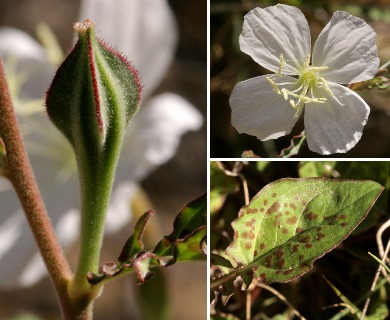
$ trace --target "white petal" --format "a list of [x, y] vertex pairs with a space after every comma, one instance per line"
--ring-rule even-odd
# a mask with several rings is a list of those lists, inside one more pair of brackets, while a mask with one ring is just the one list
[[[21, 209], [18, 211], [10, 212], [10, 214], [2, 208], [2, 213], [0, 216], [0, 229], [2, 232], [0, 236], [1, 245], [0, 260], [0, 268], [1, 272], [0, 283], [0, 287], [6, 289], [13, 288], [19, 284], [19, 277], [28, 262], [36, 251], [36, 246], [30, 231], [27, 226], [26, 219]], [[13, 200], [11, 196], [8, 201]]]
[[113, 192], [110, 205], [108, 210], [107, 215], [105, 226], [105, 233], [107, 234], [114, 233], [128, 224], [132, 217], [131, 205], [132, 199], [136, 190], [136, 184], [131, 182], [126, 181], [118, 185]]
[[24, 219], [22, 212], [18, 212], [11, 215], [5, 219], [0, 226], [0, 266], [2, 265], [1, 260], [10, 249], [15, 243], [19, 237], [21, 232], [21, 224], [23, 223]]
[[332, 98], [322, 89], [317, 89], [316, 96], [319, 95], [328, 99], [324, 104], [316, 103], [310, 103], [305, 106], [305, 128], [309, 149], [322, 155], [337, 153], [344, 153], [354, 147], [361, 137], [363, 128], [367, 121], [370, 110], [369, 107], [359, 95], [350, 89], [334, 83], [327, 83], [334, 94]]
[[[58, 240], [62, 247], [67, 247], [73, 243], [77, 240], [79, 233], [80, 225], [80, 215], [78, 209], [71, 209], [61, 215], [55, 225], [55, 232]], [[33, 256], [24, 267], [18, 279], [18, 284], [23, 287], [32, 286], [40, 280], [47, 275], [47, 269], [43, 261], [41, 254], [35, 250], [35, 254]]]
[[91, 18], [96, 24], [96, 30], [99, 30], [98, 36], [103, 38], [109, 43], [125, 54], [134, 65], [136, 69], [140, 71], [141, 78], [144, 85], [143, 93], [143, 97], [148, 96], [156, 87], [161, 81], [174, 57], [178, 35], [177, 29], [173, 15], [166, 0], [116, 0], [114, 6], [111, 1], [101, 0], [84, 0], [81, 7], [80, 20]]
[[[51, 81], [55, 68], [49, 62], [46, 54], [42, 46], [26, 33], [16, 29], [10, 28], [0, 28], [0, 54], [4, 60], [7, 75], [11, 82], [17, 82], [21, 86], [18, 98], [33, 99], [39, 99], [43, 98], [44, 94]], [[10, 67], [12, 71], [18, 75], [8, 73]]]
[[146, 102], [141, 108], [139, 112], [129, 126], [128, 134], [125, 138], [122, 155], [119, 164], [120, 167], [117, 176], [119, 177], [124, 173], [129, 180], [136, 181], [142, 179], [154, 169], [158, 166], [166, 162], [175, 154], [182, 135], [189, 131], [193, 131], [197, 130], [201, 127], [203, 122], [202, 115], [187, 101], [178, 95], [171, 93], [165, 93], [154, 97]]
[[291, 75], [295, 75], [299, 73], [299, 68], [303, 65], [308, 54], [310, 54], [310, 30], [306, 18], [298, 8], [286, 5], [279, 4], [265, 8], [256, 8], [249, 12], [245, 17], [242, 31], [239, 40], [241, 50], [251, 56], [251, 58], [262, 66], [274, 72], [278, 72], [280, 63], [280, 54], [282, 54], [287, 63], [286, 67], [283, 70], [283, 74]]
[[47, 270], [42, 258], [39, 252], [36, 252], [35, 254], [24, 267], [24, 268], [18, 280], [18, 285], [22, 287], [26, 287], [31, 286], [38, 282], [40, 280], [47, 275]]
[[65, 247], [70, 245], [77, 239], [79, 235], [80, 223], [80, 215], [79, 210], [74, 208], [67, 211], [63, 213], [61, 217], [58, 220], [55, 226], [55, 230], [57, 238], [61, 245]]
[[[230, 98], [230, 104], [232, 111], [232, 123], [239, 133], [244, 133], [255, 136], [261, 140], [275, 139], [290, 133], [298, 118], [299, 114], [294, 118], [296, 112], [289, 103], [289, 100], [285, 100], [282, 95], [276, 93], [266, 79], [266, 76], [260, 76], [236, 84]], [[289, 90], [293, 90], [296, 85], [296, 79], [288, 76], [283, 76], [276, 81], [285, 83], [284, 87]]]
[[41, 45], [36, 42], [33, 38], [26, 33], [17, 29], [6, 27], [2, 27], [4, 28], [0, 28], [0, 52], [2, 56], [6, 55], [10, 55], [18, 57], [20, 59], [31, 59], [38, 60], [42, 62], [47, 61], [46, 53]]
[[342, 11], [336, 11], [333, 15], [331, 20], [322, 31], [317, 40], [314, 46], [313, 53], [313, 66], [327, 66], [329, 70], [323, 71], [322, 76], [326, 79], [333, 82], [347, 84], [372, 79], [378, 70], [379, 65], [379, 61], [376, 43], [376, 34], [370, 26], [365, 21], [346, 12]]

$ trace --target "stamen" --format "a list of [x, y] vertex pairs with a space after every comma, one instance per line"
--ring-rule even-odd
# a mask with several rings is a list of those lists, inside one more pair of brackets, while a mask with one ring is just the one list
[[281, 94], [280, 90], [279, 90], [278, 86], [270, 77], [266, 77], [267, 80], [271, 85], [273, 89], [277, 94]]
[[279, 77], [282, 77], [282, 70], [285, 66], [286, 64], [286, 60], [285, 62], [282, 52], [280, 55], [280, 62], [278, 74]]
[[319, 83], [319, 84], [323, 85], [322, 86], [329, 95], [332, 96], [334, 95], [330, 88], [329, 89], [328, 83], [325, 79], [321, 77]]
[[323, 71], [327, 70], [328, 68], [327, 66], [319, 67], [315, 67], [311, 66], [307, 68], [308, 70], [316, 72]]
[[305, 61], [304, 66], [304, 68], [305, 70], [309, 68], [310, 62], [310, 54], [308, 54]]
[[281, 92], [283, 95], [285, 100], [289, 99], [288, 98], [289, 93], [290, 91], [284, 88], [281, 90]]

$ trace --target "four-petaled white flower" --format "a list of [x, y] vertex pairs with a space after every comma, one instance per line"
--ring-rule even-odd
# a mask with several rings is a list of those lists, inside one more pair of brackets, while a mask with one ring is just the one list
[[257, 136], [261, 140], [275, 139], [290, 133], [306, 104], [304, 118], [305, 128], [309, 149], [320, 154], [344, 153], [353, 148], [360, 139], [369, 114], [369, 107], [359, 95], [342, 85], [372, 79], [378, 70], [379, 62], [376, 43], [376, 35], [372, 28], [363, 20], [343, 11], [334, 12], [331, 20], [322, 31], [315, 44], [311, 55], [311, 43], [309, 26], [303, 14], [298, 8], [281, 4], [263, 9], [257, 8], [249, 12], [245, 17], [242, 31], [239, 41], [241, 50], [251, 56], [253, 60], [276, 74], [256, 77], [236, 84], [231, 95], [230, 102], [232, 113], [232, 124], [239, 132]]

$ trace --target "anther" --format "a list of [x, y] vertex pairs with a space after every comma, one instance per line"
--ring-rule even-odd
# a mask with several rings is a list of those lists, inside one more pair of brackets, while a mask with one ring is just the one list
[[280, 55], [280, 61], [278, 75], [280, 78], [282, 75], [282, 70], [285, 66], [286, 64], [286, 60], [285, 62], [282, 52]]
[[304, 65], [304, 69], [305, 69], [309, 68], [310, 62], [310, 54], [308, 54], [305, 61]]

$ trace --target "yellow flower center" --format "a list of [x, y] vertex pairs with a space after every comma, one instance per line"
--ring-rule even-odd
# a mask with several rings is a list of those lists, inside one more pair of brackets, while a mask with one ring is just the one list
[[[322, 88], [332, 97], [333, 93], [330, 89], [326, 80], [320, 76], [320, 73], [328, 69], [328, 67], [318, 67], [310, 66], [310, 53], [306, 59], [304, 65], [300, 71], [297, 81], [298, 87], [292, 91], [285, 88], [280, 89], [278, 84], [269, 77], [266, 78], [274, 90], [277, 94], [282, 94], [285, 100], [290, 99], [290, 105], [297, 111], [296, 116], [305, 103], [324, 103], [327, 99], [322, 97], [318, 98], [314, 97], [311, 89], [315, 87]], [[278, 78], [282, 76], [282, 71], [286, 63], [282, 53], [280, 56], [280, 63], [279, 70], [277, 74]]]

